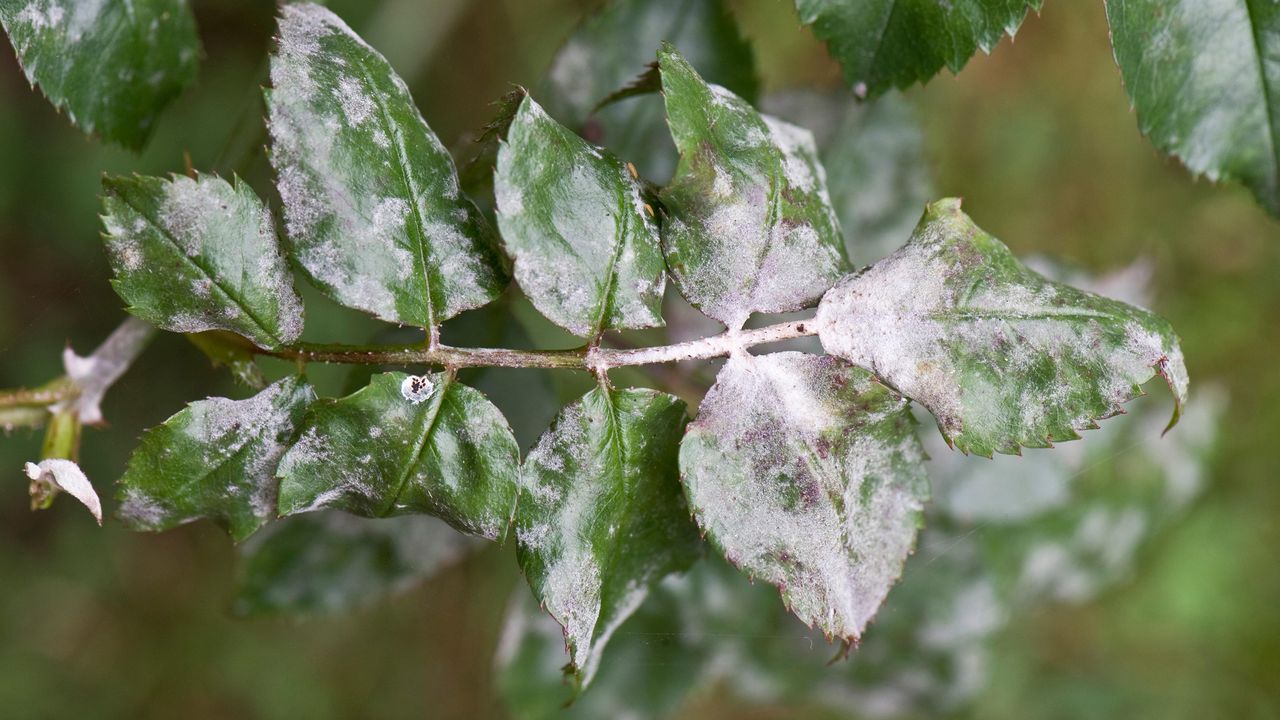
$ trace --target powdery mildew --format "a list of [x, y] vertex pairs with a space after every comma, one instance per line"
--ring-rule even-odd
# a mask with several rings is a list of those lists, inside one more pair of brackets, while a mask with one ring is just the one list
[[278, 50], [271, 63], [272, 88], [268, 93], [269, 126], [273, 140], [272, 158], [295, 256], [317, 283], [340, 302], [389, 321], [428, 327], [495, 298], [505, 281], [490, 229], [476, 208], [461, 193], [452, 160], [415, 107], [405, 85], [382, 56], [370, 47], [331, 11], [314, 4], [290, 4], [283, 7]]
[[499, 149], [495, 185], [499, 223], [506, 246], [515, 259], [514, 277], [538, 310], [550, 319], [578, 336], [591, 336], [605, 329], [654, 327], [662, 324], [661, 305], [666, 275], [657, 226], [640, 196], [640, 187], [622, 161], [595, 148], [548, 116], [531, 98], [525, 98], [512, 123], [506, 141]]
[[804, 623], [817, 624], [827, 636], [856, 640], [880, 606], [914, 544], [927, 491], [922, 465], [924, 458], [906, 402], [859, 370], [830, 357], [787, 352], [761, 356], [735, 355], [725, 364], [682, 443], [680, 460], [682, 476], [698, 522], [728, 559], [748, 574], [778, 585], [788, 606]]
[[763, 115], [727, 89], [705, 82], [673, 51], [662, 56], [664, 92], [672, 134], [682, 154], [677, 176], [663, 194], [669, 213], [663, 228], [663, 241], [673, 275], [683, 295], [700, 310], [735, 330], [754, 312], [778, 313], [801, 309], [819, 298], [845, 271], [844, 245], [811, 132]]
[[985, 455], [1016, 452], [1020, 446], [1038, 447], [1078, 437], [1076, 431], [1097, 426], [1095, 421], [1121, 412], [1120, 405], [1141, 393], [1139, 386], [1159, 372], [1168, 381], [1179, 410], [1186, 396], [1187, 378], [1179, 343], [1167, 323], [1144, 310], [1051, 282], [1027, 269], [998, 241], [981, 231], [961, 212], [955, 199], [931, 204], [911, 241], [897, 252], [836, 286], [824, 296], [816, 318], [824, 350], [868, 369], [934, 414], [942, 431], [959, 450]]

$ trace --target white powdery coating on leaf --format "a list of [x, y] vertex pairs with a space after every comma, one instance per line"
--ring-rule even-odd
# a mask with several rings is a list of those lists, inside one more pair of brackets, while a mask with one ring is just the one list
[[407, 89], [384, 59], [329, 10], [313, 5], [286, 5], [282, 19], [279, 51], [270, 64], [273, 87], [269, 94], [269, 125], [273, 140], [272, 159], [285, 212], [286, 225], [300, 263], [326, 292], [343, 304], [392, 322], [432, 325], [493, 298], [500, 271], [488, 266], [487, 227], [460, 193], [452, 161], [414, 106]]
[[797, 353], [779, 353], [760, 357], [736, 356], [729, 360], [705, 400], [682, 445], [681, 468], [699, 522], [731, 560], [750, 574], [778, 585], [794, 613], [808, 624], [817, 623], [827, 635], [856, 639], [882, 602], [913, 546], [923, 502], [923, 456], [913, 431], [892, 429], [906, 408], [901, 399], [858, 411], [832, 398], [841, 383], [856, 382], [852, 391], [860, 394], [874, 389], [869, 378], [833, 359]]
[[52, 458], [43, 460], [38, 464], [29, 462], [24, 464], [24, 472], [33, 482], [51, 485], [62, 491], [66, 492], [84, 504], [101, 526], [103, 517], [100, 499], [91, 483], [77, 464], [69, 460]]
[[[1177, 398], [1185, 397], [1186, 375], [1180, 349], [1121, 313], [1081, 304], [1064, 304], [1056, 285], [1027, 274], [1025, 283], [981, 281], [982, 267], [971, 258], [987, 259], [994, 251], [978, 247], [959, 235], [973, 226], [947, 216], [925, 220], [909, 243], [882, 261], [841, 281], [823, 297], [816, 319], [824, 350], [874, 372], [904, 395], [925, 405], [935, 416], [944, 432], [953, 438], [965, 431], [988, 440], [1003, 451], [1012, 443], [1043, 442], [1058, 423], [1076, 430], [1092, 427], [1099, 415], [1081, 406], [1082, 382], [1114, 410], [1134, 396], [1134, 386], [1164, 367]], [[1048, 395], [1032, 380], [1048, 358], [1057, 375]], [[964, 367], [984, 361], [1002, 380], [995, 382]], [[1012, 438], [1006, 421], [1011, 405], [1022, 415]], [[1117, 345], [1107, 336], [1119, 326], [1125, 339]]]
[[[734, 94], [718, 85], [708, 85], [718, 111], [735, 113], [737, 132], [722, 131], [719, 141], [734, 149], [733, 156], [706, 156], [713, 178], [704, 209], [697, 215], [673, 214], [664, 227], [667, 248], [702, 245], [701, 259], [673, 269], [683, 295], [705, 313], [733, 329], [740, 328], [752, 312], [780, 313], [802, 309], [820, 297], [839, 277], [844, 268], [843, 243], [811, 132], [759, 113]], [[771, 158], [763, 167], [738, 159], [761, 155]], [[684, 155], [707, 152], [700, 145], [681, 149]], [[820, 218], [820, 228], [808, 216]]]

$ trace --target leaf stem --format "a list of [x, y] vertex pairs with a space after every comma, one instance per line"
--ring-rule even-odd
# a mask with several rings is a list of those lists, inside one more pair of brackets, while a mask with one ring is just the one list
[[615, 349], [596, 346], [562, 350], [516, 350], [500, 348], [464, 348], [445, 345], [424, 349], [419, 345], [352, 346], [301, 343], [276, 350], [253, 349], [258, 354], [307, 363], [377, 364], [398, 365], [435, 365], [451, 368], [478, 367], [541, 368], [579, 369], [600, 373], [617, 367], [647, 365], [726, 356], [757, 345], [816, 335], [819, 327], [814, 319], [782, 323], [758, 329], [727, 332], [719, 335], [671, 345], [633, 349]]

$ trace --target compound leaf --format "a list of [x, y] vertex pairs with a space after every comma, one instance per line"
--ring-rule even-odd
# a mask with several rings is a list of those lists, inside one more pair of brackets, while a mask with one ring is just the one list
[[504, 539], [516, 504], [519, 450], [504, 416], [482, 394], [442, 372], [421, 377], [395, 372], [375, 375], [366, 387], [344, 398], [319, 400], [306, 415], [300, 438], [279, 463], [281, 516], [332, 508], [367, 517], [422, 513], [437, 516], [460, 531], [496, 540]]
[[927, 81], [945, 66], [957, 74], [979, 48], [988, 54], [1006, 34], [1012, 36], [1017, 30], [1029, 9], [1039, 10], [1044, 0], [795, 0], [801, 23], [811, 26], [816, 36], [827, 43], [829, 51], [842, 66], [846, 82], [860, 99], [877, 96], [887, 90]]
[[427, 579], [464, 557], [480, 540], [460, 534], [441, 521], [428, 516], [416, 515], [374, 519], [360, 518], [336, 511], [326, 511], [293, 517], [274, 523], [245, 543], [239, 571], [238, 592], [232, 608], [238, 615], [339, 612], [368, 606]]
[[652, 585], [669, 573], [688, 568], [700, 553], [697, 533], [688, 516], [678, 480], [677, 449], [686, 421], [684, 403], [671, 395], [643, 389], [613, 390], [602, 385], [563, 409], [529, 455], [522, 471], [522, 496], [517, 515], [518, 558], [538, 600], [562, 626], [577, 687], [585, 687], [595, 673], [602, 650], [616, 627], [636, 609]]
[[201, 518], [213, 519], [239, 541], [245, 538], [276, 516], [276, 465], [291, 441], [306, 408], [315, 398], [314, 390], [305, 380], [291, 375], [246, 400], [212, 398], [192, 403], [160, 425], [145, 432], [120, 481], [118, 517], [137, 530], [164, 530]]
[[697, 420], [690, 424], [680, 449], [680, 467], [688, 498], [700, 526], [728, 560], [752, 576], [777, 585], [791, 611], [808, 625], [816, 623], [827, 636], [855, 642], [880, 606], [913, 547], [928, 489], [923, 467], [924, 457], [906, 401], [865, 371], [828, 356], [786, 352], [760, 356], [732, 355], [701, 404]]
[[83, 130], [137, 151], [144, 145], [154, 127], [158, 114], [195, 79], [200, 49], [195, 22], [186, 0], [149, 0], [143, 3], [126, 0], [0, 0], [0, 18], [29, 82], [38, 86], [57, 109], [65, 109], [72, 123]]
[[667, 213], [661, 233], [669, 268], [683, 296], [704, 313], [736, 331], [752, 312], [776, 313], [801, 309], [817, 300], [848, 268], [840, 227], [827, 192], [825, 175], [809, 131], [761, 114], [736, 95], [719, 86], [707, 84], [671, 46], [664, 46], [659, 58], [669, 125], [680, 155], [676, 176], [661, 194]]
[[1194, 173], [1207, 175], [1211, 180], [1225, 179], [1242, 181], [1272, 214], [1280, 215], [1280, 63], [1280, 6], [1268, 0], [1205, 0], [1201, 2], [1171, 3], [1160, 0], [1108, 0], [1106, 5], [1114, 53], [1141, 129], [1161, 151], [1174, 155]]
[[516, 281], [541, 313], [578, 336], [597, 337], [603, 330], [661, 326], [661, 307], [666, 270], [652, 208], [641, 199], [641, 186], [623, 161], [591, 145], [547, 115], [531, 98], [525, 98], [509, 130], [506, 142], [499, 151], [495, 186], [499, 225], [508, 251], [513, 255]]
[[292, 276], [280, 252], [271, 213], [249, 186], [235, 179], [234, 185], [212, 175], [194, 179], [175, 175], [171, 180], [143, 176], [103, 178], [104, 238], [115, 275], [113, 285], [131, 313], [163, 329], [184, 333], [220, 330], [234, 331], [263, 348], [275, 348], [299, 338], [303, 324], [302, 304], [292, 286]]
[[1142, 309], [1050, 281], [1021, 264], [1003, 244], [977, 227], [960, 209], [960, 200], [948, 199], [929, 205], [910, 242], [889, 257], [840, 283], [823, 298], [816, 319], [824, 349], [872, 371], [898, 391], [931, 410], [948, 442], [961, 451], [990, 456], [993, 452], [1016, 453], [1020, 447], [1048, 447], [1052, 442], [1079, 438], [1077, 430], [1096, 427], [1096, 421], [1122, 412], [1121, 404], [1142, 393], [1140, 385], [1160, 373], [1175, 395], [1175, 423], [1186, 395], [1187, 375], [1178, 339], [1166, 321]]
[[294, 256], [316, 283], [338, 302], [392, 322], [431, 328], [463, 311], [486, 304], [500, 293], [508, 280], [494, 234], [473, 203], [461, 194], [454, 162], [414, 105], [405, 84], [385, 60], [330, 11], [315, 4], [288, 4], [283, 7], [278, 52], [271, 58], [272, 89], [267, 93], [269, 126], [273, 140], [272, 157]]

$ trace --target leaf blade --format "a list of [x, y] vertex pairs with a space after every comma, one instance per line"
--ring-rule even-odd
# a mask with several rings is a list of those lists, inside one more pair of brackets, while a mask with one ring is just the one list
[[1165, 377], [1175, 398], [1174, 423], [1186, 398], [1187, 377], [1177, 336], [1167, 322], [1144, 310], [1049, 281], [1021, 264], [1001, 242], [979, 229], [960, 209], [959, 200], [949, 199], [930, 204], [910, 243], [876, 265], [843, 281], [827, 294], [817, 314], [820, 340], [827, 351], [870, 370], [934, 414], [945, 437], [957, 449], [986, 456], [1078, 438], [1076, 431], [1096, 426], [1096, 421], [1121, 412], [1121, 404], [1142, 393], [1139, 386], [1158, 374]]
[[145, 434], [119, 483], [119, 517], [136, 530], [161, 531], [202, 518], [213, 519], [238, 542], [275, 517], [277, 496], [275, 470], [302, 417], [303, 412], [315, 397], [314, 389], [302, 379], [291, 375], [244, 401], [215, 398], [195, 402]]
[[338, 302], [391, 322], [431, 328], [467, 309], [478, 307], [498, 297], [508, 279], [492, 230], [473, 203], [462, 195], [454, 162], [413, 103], [406, 86], [384, 58], [357, 36], [340, 18], [321, 6], [304, 3], [283, 6], [278, 51], [271, 57], [272, 90], [268, 92], [268, 123], [273, 140], [272, 156], [294, 256], [317, 284]]
[[163, 329], [184, 333], [226, 329], [239, 334], [270, 350], [297, 340], [303, 330], [303, 309], [278, 244], [272, 215], [253, 190], [236, 178], [233, 184], [206, 174], [195, 179], [177, 176], [168, 181], [155, 177], [103, 177], [104, 236], [115, 277], [112, 283], [131, 313]]
[[1271, 59], [1280, 51], [1280, 13], [1272, 3], [1249, 1], [1171, 4], [1146, 0], [1109, 0], [1106, 4], [1114, 54], [1142, 132], [1161, 151], [1176, 157], [1194, 174], [1243, 182], [1270, 213], [1280, 216], [1280, 70]]
[[4, 0], [0, 2], [0, 21], [8, 34], [29, 82], [39, 87], [55, 108], [66, 110], [72, 123], [88, 134], [97, 134], [134, 151], [140, 150], [149, 137], [159, 113], [195, 79], [200, 45], [193, 16], [185, 0], [161, 0], [138, 4], [117, 0], [96, 3], [72, 1], [70, 11], [54, 0]]
[[914, 543], [928, 490], [922, 464], [924, 457], [905, 401], [865, 372], [831, 357], [785, 352], [759, 356], [734, 356], [725, 364], [680, 447], [681, 477], [699, 525], [729, 560], [747, 573], [779, 586], [787, 605], [805, 624], [817, 623], [827, 636], [856, 641], [898, 577]]
[[577, 689], [589, 684], [598, 666], [600, 654], [616, 627], [635, 610], [653, 584], [669, 573], [687, 568], [698, 555], [698, 537], [687, 517], [677, 481], [676, 447], [685, 423], [684, 403], [673, 396], [649, 390], [614, 390], [601, 386], [563, 409], [529, 455], [522, 471], [524, 493], [517, 514], [518, 558], [537, 599], [563, 627]]
[[374, 376], [366, 387], [342, 399], [318, 401], [307, 413], [300, 438], [279, 463], [281, 516], [334, 508], [367, 518], [420, 513], [437, 516], [459, 530], [495, 540], [504, 539], [516, 503], [519, 450], [502, 414], [480, 393], [442, 373], [418, 378], [401, 373], [385, 373]]
[[947, 3], [919, 2], [912, 0], [796, 0], [797, 11], [803, 24], [812, 26], [815, 35], [827, 44], [830, 52], [842, 66], [846, 82], [860, 100], [874, 97], [892, 88], [904, 88], [916, 82], [925, 82], [945, 67], [957, 74], [979, 48], [988, 54], [1005, 35], [1013, 36], [1029, 10], [1039, 10], [1044, 0], [953, 0]]
[[495, 185], [499, 225], [508, 250], [514, 258], [516, 281], [541, 313], [576, 335], [595, 338], [605, 330], [662, 326], [661, 303], [666, 273], [652, 208], [642, 201], [640, 182], [630, 174], [627, 165], [608, 152], [597, 149], [548, 116], [536, 102], [526, 96], [499, 151]]
[[761, 114], [733, 93], [704, 81], [676, 51], [667, 45], [659, 54], [669, 126], [681, 155], [676, 176], [660, 195], [667, 212], [662, 227], [663, 247], [671, 273], [680, 291], [696, 308], [736, 331], [752, 312], [776, 313], [801, 309], [813, 302], [847, 269], [843, 238], [826, 189], [826, 178], [809, 131]]

